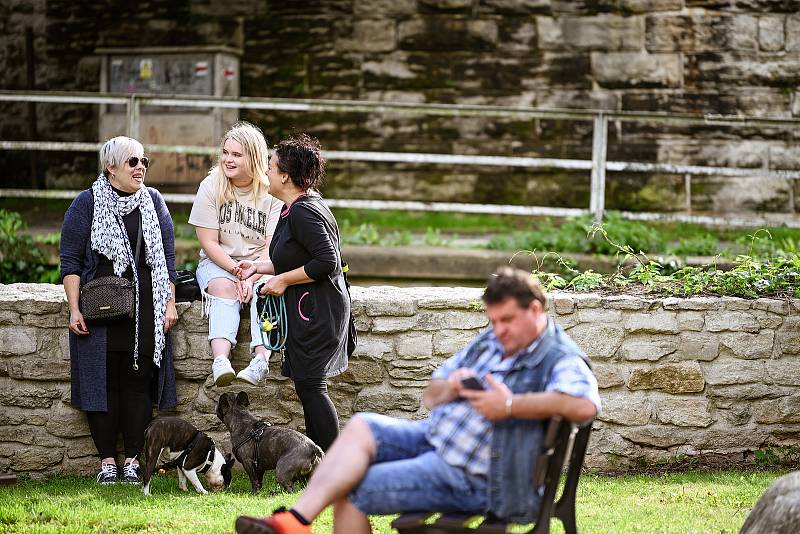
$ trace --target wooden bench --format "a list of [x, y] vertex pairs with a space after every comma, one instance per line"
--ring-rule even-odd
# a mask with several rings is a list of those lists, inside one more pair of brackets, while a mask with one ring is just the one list
[[[592, 426], [592, 421], [580, 425], [564, 420], [559, 417], [553, 417], [548, 422], [543, 439], [542, 451], [537, 458], [532, 476], [535, 485], [544, 485], [544, 490], [535, 526], [530, 532], [534, 534], [548, 534], [550, 530], [550, 519], [556, 517], [562, 521], [566, 534], [576, 534], [575, 503], [577, 486], [581, 471]], [[435, 512], [405, 513], [392, 522], [392, 526], [401, 534], [476, 534], [505, 533], [508, 526], [506, 522], [495, 518], [478, 516], [466, 513], [448, 513], [439, 515]], [[568, 465], [564, 487], [559, 500], [555, 500], [561, 474], [566, 464]]]

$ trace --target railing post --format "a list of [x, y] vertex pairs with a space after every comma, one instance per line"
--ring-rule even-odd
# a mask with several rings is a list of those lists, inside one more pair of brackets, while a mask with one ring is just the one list
[[691, 184], [692, 178], [691, 174], [685, 174], [684, 177], [685, 201], [685, 210], [687, 214], [692, 214], [692, 188]]
[[608, 119], [606, 115], [600, 112], [594, 119], [593, 135], [592, 158], [591, 183], [590, 211], [593, 217], [594, 222], [598, 224], [602, 223], [605, 201], [605, 180], [607, 148], [607, 137]]
[[127, 136], [138, 140], [139, 136], [140, 103], [136, 96], [137, 95], [131, 95], [127, 105]]

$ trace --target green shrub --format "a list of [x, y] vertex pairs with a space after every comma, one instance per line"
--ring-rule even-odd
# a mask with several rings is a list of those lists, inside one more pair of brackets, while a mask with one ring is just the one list
[[[59, 269], [48, 264], [46, 259], [39, 247], [39, 240], [29, 235], [22, 234], [26, 227], [19, 213], [0, 209], [0, 282], [6, 283], [29, 282], [33, 281], [49, 283], [58, 283], [60, 279]], [[46, 242], [50, 238], [46, 237], [42, 241]]]

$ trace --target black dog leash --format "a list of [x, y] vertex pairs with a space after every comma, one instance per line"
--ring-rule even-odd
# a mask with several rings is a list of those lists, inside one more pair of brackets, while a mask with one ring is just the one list
[[253, 439], [255, 442], [255, 451], [253, 458], [254, 466], [257, 473], [258, 469], [259, 443], [265, 429], [271, 425], [271, 423], [260, 420], [246, 438], [245, 438], [233, 447], [233, 453], [238, 456], [238, 449]]

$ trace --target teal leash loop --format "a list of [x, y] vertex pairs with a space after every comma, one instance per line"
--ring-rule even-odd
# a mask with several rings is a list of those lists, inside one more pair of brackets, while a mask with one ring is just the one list
[[260, 332], [263, 345], [268, 349], [272, 351], [282, 351], [285, 346], [288, 333], [288, 323], [285, 300], [283, 295], [278, 296], [274, 295], [260, 295], [258, 304], [262, 304], [261, 312], [257, 314]]

